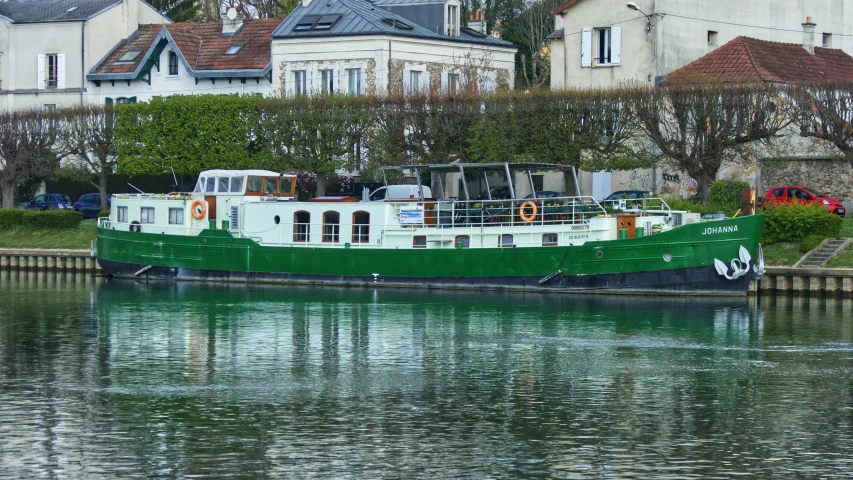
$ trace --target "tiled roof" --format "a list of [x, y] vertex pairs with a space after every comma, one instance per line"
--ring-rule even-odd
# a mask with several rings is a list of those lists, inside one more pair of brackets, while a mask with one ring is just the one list
[[[135, 72], [140, 65], [147, 57], [147, 53], [150, 49], [155, 41], [159, 38], [163, 25], [157, 24], [152, 24], [148, 25], [141, 25], [137, 31], [127, 39], [120, 41], [112, 51], [93, 69], [91, 73], [107, 74], [112, 73], [130, 73]], [[132, 62], [118, 62], [124, 55], [132, 51], [141, 51]]]
[[554, 9], [552, 13], [557, 14], [561, 13], [566, 10], [580, 1], [581, 0], [568, 0], [567, 2], [559, 6], [555, 9]]
[[[135, 78], [146, 72], [142, 71], [143, 63], [152, 53], [159, 54], [163, 47], [155, 48], [162, 43], [171, 42], [188, 67], [192, 76], [202, 76], [206, 73], [242, 71], [257, 75], [259, 71], [268, 68], [271, 62], [270, 35], [282, 20], [276, 19], [261, 19], [259, 20], [245, 20], [241, 28], [233, 36], [222, 35], [222, 22], [198, 23], [178, 23], [162, 25], [142, 25], [132, 36], [116, 45], [112, 51], [90, 71], [90, 80], [97, 80], [114, 78], [129, 79]], [[132, 62], [121, 62], [120, 59], [127, 53], [135, 50], [141, 52]], [[226, 52], [234, 45], [243, 45], [236, 54], [226, 56]]]
[[[338, 0], [326, 1], [314, 0], [306, 7], [300, 3], [273, 33], [273, 39], [339, 37], [363, 35], [387, 35], [476, 44], [484, 44], [498, 47], [515, 48], [513, 43], [490, 36], [477, 34], [469, 29], [461, 28], [459, 37], [450, 37], [430, 30], [408, 20], [390, 11], [373, 4], [367, 0]], [[305, 15], [342, 15], [329, 29], [319, 30], [293, 31], [297, 24]], [[398, 28], [394, 22], [400, 22], [411, 28]], [[388, 6], [396, 2], [383, 3]], [[388, 19], [393, 21], [382, 21]]]
[[59, 22], [83, 21], [115, 5], [121, 4], [121, 0], [8, 0], [0, 2], [0, 14], [17, 24], [26, 23]]
[[[222, 22], [198, 23], [183, 22], [166, 25], [169, 34], [191, 69], [195, 71], [216, 70], [259, 70], [265, 68], [271, 62], [271, 51], [270, 36], [282, 21], [278, 19], [259, 19], [257, 20], [245, 20], [241, 28], [232, 36], [222, 36]], [[226, 51], [234, 45], [244, 45], [235, 55], [225, 55]]]
[[746, 37], [738, 37], [687, 65], [664, 76], [662, 82], [666, 84], [693, 83], [712, 81], [733, 82], [761, 81], [797, 84], [832, 82], [853, 82], [853, 57], [840, 50], [816, 47], [814, 56], [810, 54], [799, 44], [773, 42]]

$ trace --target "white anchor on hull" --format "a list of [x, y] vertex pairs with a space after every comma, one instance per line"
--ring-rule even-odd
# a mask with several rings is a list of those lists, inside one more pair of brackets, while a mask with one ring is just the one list
[[[739, 278], [750, 272], [750, 266], [751, 256], [746, 248], [741, 245], [739, 251], [739, 260], [738, 258], [731, 260], [730, 265], [733, 272], [729, 275], [729, 268], [724, 262], [718, 259], [713, 260], [715, 267], [719, 275], [723, 276], [727, 279], [732, 280]], [[764, 271], [763, 258], [763, 252], [759, 249], [759, 255], [761, 266], [760, 268], [762, 276]], [[758, 270], [753, 266], [754, 271], [758, 274]]]

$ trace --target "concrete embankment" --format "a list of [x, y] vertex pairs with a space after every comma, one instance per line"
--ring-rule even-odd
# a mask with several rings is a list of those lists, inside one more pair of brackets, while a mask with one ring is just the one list
[[804, 268], [782, 267], [767, 267], [765, 276], [750, 289], [752, 294], [825, 294], [830, 295], [853, 296], [853, 269], [847, 268]]
[[0, 249], [0, 268], [5, 269], [33, 270], [44, 271], [60, 271], [77, 272], [100, 273], [101, 269], [94, 257], [92, 257], [89, 250], [53, 249]]

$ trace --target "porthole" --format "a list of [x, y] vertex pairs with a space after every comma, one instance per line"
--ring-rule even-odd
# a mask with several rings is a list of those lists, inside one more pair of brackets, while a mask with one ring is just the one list
[[596, 254], [597, 258], [602, 258], [603, 256], [603, 252], [601, 250], [597, 250], [599, 251], [596, 251]]
[[663, 255], [663, 257], [664, 261], [669, 262], [671, 262], [673, 257], [671, 253], [668, 252]]
[[274, 222], [277, 226], [280, 222], [280, 218], [277, 214], [275, 217], [274, 215]]

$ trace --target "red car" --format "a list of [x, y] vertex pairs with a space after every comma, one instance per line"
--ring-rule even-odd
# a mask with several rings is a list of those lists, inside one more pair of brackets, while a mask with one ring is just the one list
[[765, 205], [771, 205], [774, 203], [790, 203], [794, 202], [811, 203], [822, 205], [833, 213], [843, 217], [847, 214], [842, 202], [802, 186], [787, 185], [789, 186], [780, 186], [769, 189], [765, 196]]

